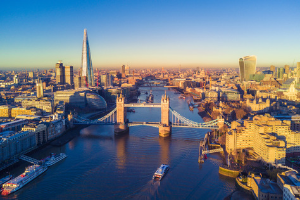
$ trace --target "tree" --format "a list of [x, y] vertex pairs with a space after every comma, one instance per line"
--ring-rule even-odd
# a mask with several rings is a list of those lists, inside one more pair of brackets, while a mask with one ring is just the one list
[[219, 138], [218, 140], [219, 140], [220, 145], [226, 145], [226, 134], [222, 134]]

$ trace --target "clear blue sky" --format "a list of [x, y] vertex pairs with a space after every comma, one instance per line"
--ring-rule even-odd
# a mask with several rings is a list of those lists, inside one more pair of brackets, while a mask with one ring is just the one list
[[79, 1], [73, 0], [69, 1], [43, 0], [34, 1], [26, 0], [15, 1], [0, 0], [0, 69], [7, 69], [52, 68], [59, 59], [65, 64], [80, 68], [83, 31], [87, 27], [94, 68], [120, 68], [122, 64], [127, 64], [133, 68], [158, 67], [214, 67], [238, 67], [238, 58], [248, 55], [256, 55], [258, 67], [270, 66], [272, 64], [278, 67], [288, 64], [292, 67], [293, 61], [300, 62], [300, 0], [292, 0], [251, 1], [243, 0], [236, 1], [220, 0], [131, 0]]

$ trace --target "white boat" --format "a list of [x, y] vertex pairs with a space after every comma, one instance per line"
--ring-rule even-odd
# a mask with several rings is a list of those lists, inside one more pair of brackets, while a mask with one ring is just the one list
[[162, 179], [165, 174], [166, 174], [169, 169], [169, 165], [163, 164], [156, 170], [156, 171], [153, 176], [153, 180], [154, 179], [158, 178], [160, 180]]
[[0, 180], [0, 192], [2, 192], [3, 191], [2, 186], [4, 184], [10, 180], [12, 179], [12, 175], [9, 175], [1, 179]]
[[1, 193], [1, 195], [5, 196], [10, 194], [18, 190], [34, 179], [47, 170], [47, 167], [45, 166], [37, 165], [33, 165], [26, 168], [24, 173], [23, 173], [17, 177], [3, 184], [3, 190]]
[[51, 155], [44, 159], [45, 165], [49, 167], [66, 158], [68, 156], [64, 153], [56, 154], [52, 153]]

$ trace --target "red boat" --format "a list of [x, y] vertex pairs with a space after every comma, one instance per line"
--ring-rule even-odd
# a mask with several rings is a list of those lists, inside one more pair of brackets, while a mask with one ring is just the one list
[[205, 153], [204, 155], [204, 159], [207, 159], [207, 155]]

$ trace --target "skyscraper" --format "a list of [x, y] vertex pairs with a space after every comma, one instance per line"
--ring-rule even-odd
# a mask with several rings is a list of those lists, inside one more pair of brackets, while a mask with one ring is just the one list
[[93, 69], [92, 65], [91, 54], [88, 40], [87, 31], [85, 28], [84, 30], [83, 44], [82, 51], [82, 65], [81, 63], [82, 71], [82, 80], [83, 78], [86, 82], [86, 86], [94, 86], [94, 80]]
[[65, 69], [65, 73], [64, 71], [65, 75], [65, 83], [66, 83], [72, 86], [74, 85], [73, 70], [73, 66], [66, 66], [64, 67]]
[[275, 71], [276, 73], [275, 66], [273, 65], [270, 66], [270, 71], [274, 72], [272, 73], [274, 78], [275, 76]]
[[284, 68], [285, 73], [288, 75], [289, 75], [289, 65], [285, 65]]
[[252, 55], [253, 56], [246, 56], [242, 58], [239, 59], [240, 71], [240, 80], [243, 81], [249, 81], [250, 79], [250, 74], [255, 74], [256, 70], [256, 56]]
[[56, 84], [61, 84], [61, 85], [65, 84], [65, 80], [63, 79], [65, 79], [64, 68], [63, 63], [60, 62], [62, 61], [58, 61], [56, 64], [55, 69], [56, 67]]
[[44, 96], [43, 93], [43, 82], [42, 84], [41, 80], [39, 80], [36, 82], [36, 86], [37, 98], [42, 98]]
[[300, 78], [300, 62], [297, 62], [297, 77]]

